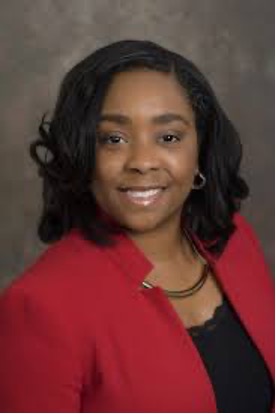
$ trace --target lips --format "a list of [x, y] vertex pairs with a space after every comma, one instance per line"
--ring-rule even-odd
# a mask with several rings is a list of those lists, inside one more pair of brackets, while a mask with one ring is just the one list
[[161, 191], [163, 190], [159, 188], [160, 189], [151, 189], [144, 191], [139, 191], [127, 190], [126, 192], [134, 198], [140, 198], [145, 199], [151, 197], [155, 195]]
[[150, 186], [130, 186], [120, 187], [119, 190], [122, 191], [146, 191], [160, 189], [165, 189], [166, 187], [167, 186], [157, 185], [152, 185]]
[[140, 187], [131, 187], [120, 189], [121, 192], [125, 200], [133, 204], [145, 206], [148, 206], [154, 204], [161, 198], [163, 193], [165, 189], [165, 187], [142, 187], [138, 186]]

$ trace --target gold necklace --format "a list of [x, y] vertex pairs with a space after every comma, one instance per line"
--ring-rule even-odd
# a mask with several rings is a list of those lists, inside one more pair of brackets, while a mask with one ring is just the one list
[[[210, 270], [208, 262], [201, 256], [191, 238], [188, 233], [184, 230], [186, 237], [189, 241], [191, 245], [192, 249], [196, 254], [200, 260], [203, 264], [203, 268], [199, 279], [194, 285], [189, 288], [182, 290], [178, 291], [174, 291], [163, 289], [164, 292], [167, 296], [177, 298], [185, 298], [190, 296], [194, 294], [200, 290], [203, 286], [208, 277], [209, 271]], [[143, 280], [142, 285], [147, 288], [153, 288], [156, 287], [149, 282]]]

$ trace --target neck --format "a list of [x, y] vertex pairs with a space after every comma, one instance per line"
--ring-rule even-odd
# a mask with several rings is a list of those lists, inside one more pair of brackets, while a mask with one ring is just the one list
[[[152, 263], [167, 264], [171, 263], [172, 261], [177, 262], [192, 262], [195, 256], [189, 240], [185, 236], [181, 230], [181, 215], [176, 220], [168, 222], [164, 225], [147, 232], [140, 233], [127, 230], [128, 235], [148, 258]], [[98, 215], [104, 220], [116, 226], [117, 222], [98, 205]]]
[[192, 248], [189, 242], [181, 230], [179, 221], [177, 224], [170, 224], [161, 228], [161, 227], [148, 232], [140, 233], [136, 233], [128, 231], [129, 236], [153, 263], [167, 263], [180, 260], [191, 261], [194, 256]]

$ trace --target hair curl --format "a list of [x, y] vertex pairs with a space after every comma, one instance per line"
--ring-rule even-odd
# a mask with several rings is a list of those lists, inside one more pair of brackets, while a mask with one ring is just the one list
[[99, 245], [104, 246], [113, 244], [112, 232], [116, 231], [106, 221], [99, 219], [96, 201], [91, 191], [91, 181], [93, 177], [95, 162], [95, 145], [97, 124], [104, 98], [113, 76], [119, 72], [145, 68], [166, 73], [173, 73], [187, 95], [194, 111], [199, 145], [199, 168], [207, 179], [205, 187], [199, 191], [191, 191], [183, 207], [182, 217], [185, 221], [185, 225], [201, 239], [212, 253], [221, 254], [235, 227], [232, 219], [235, 212], [240, 210], [241, 200], [246, 198], [250, 192], [248, 186], [239, 173], [242, 154], [242, 148], [238, 133], [222, 109], [208, 81], [191, 61], [150, 41], [126, 40], [113, 43], [98, 49], [74, 66], [66, 75], [61, 84], [52, 120], [47, 122], [44, 114], [39, 127], [39, 138], [30, 144], [30, 155], [39, 167], [39, 174], [43, 180], [43, 209], [38, 228], [39, 238], [45, 243], [50, 243], [59, 239], [73, 228], [78, 228], [85, 238]]

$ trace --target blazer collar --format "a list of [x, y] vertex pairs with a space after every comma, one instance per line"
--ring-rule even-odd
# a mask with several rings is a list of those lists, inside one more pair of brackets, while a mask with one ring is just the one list
[[[146, 277], [149, 272], [154, 268], [154, 264], [146, 256], [137, 244], [123, 231], [119, 231], [118, 233], [114, 232], [113, 237], [116, 243], [114, 246], [106, 247], [106, 251], [110, 257], [128, 277], [136, 288], [138, 288]], [[209, 252], [200, 239], [195, 234], [190, 232], [189, 234], [200, 254], [207, 260], [211, 267], [216, 266], [217, 258]], [[107, 222], [110, 226], [116, 230], [118, 226], [111, 216], [107, 215], [103, 210], [99, 209], [99, 215], [101, 219]]]

